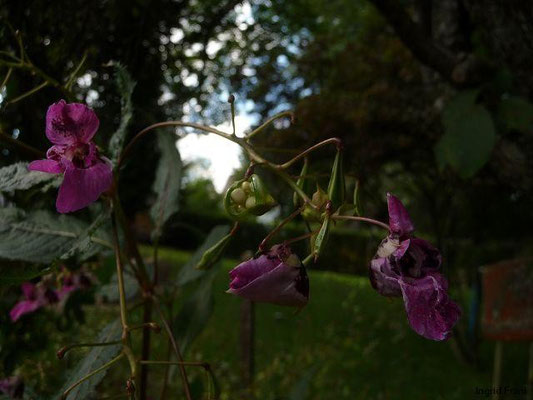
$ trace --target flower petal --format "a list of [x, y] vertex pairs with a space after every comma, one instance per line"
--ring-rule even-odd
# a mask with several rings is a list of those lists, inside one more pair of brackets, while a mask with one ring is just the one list
[[35, 311], [39, 308], [44, 305], [41, 301], [35, 300], [25, 300], [20, 302], [19, 302], [11, 309], [10, 313], [10, 317], [13, 322], [16, 322], [21, 316]]
[[47, 112], [46, 119], [46, 136], [52, 143], [62, 145], [62, 144], [87, 143], [92, 139], [99, 126], [99, 121], [94, 111], [84, 104], [78, 103], [67, 104], [63, 99], [58, 102], [50, 106]]
[[370, 281], [374, 289], [383, 296], [398, 297], [402, 294], [399, 282], [400, 276], [395, 272], [390, 260], [387, 258], [376, 258], [371, 261], [369, 272]]
[[24, 294], [25, 298], [29, 300], [34, 299], [36, 298], [36, 294], [35, 285], [29, 282], [25, 282], [21, 284], [21, 289]]
[[451, 335], [451, 331], [461, 315], [461, 311], [458, 305], [450, 299], [447, 293], [447, 282], [444, 277], [437, 273], [433, 273], [421, 279], [417, 279], [401, 278], [399, 281], [409, 322], [413, 330], [422, 336], [429, 339], [438, 341], [447, 339]]
[[399, 199], [393, 195], [388, 192], [387, 197], [389, 220], [389, 225], [392, 232], [400, 235], [401, 236], [409, 234], [414, 231], [414, 227], [411, 221], [408, 213], [406, 209]]
[[304, 267], [290, 267], [280, 263], [277, 267], [261, 275], [244, 286], [237, 288], [230, 288], [227, 292], [247, 299], [256, 302], [264, 302], [287, 306], [303, 307], [307, 304], [309, 296], [309, 283], [306, 271]]
[[54, 174], [58, 174], [63, 172], [63, 168], [60, 163], [54, 160], [38, 160], [30, 162], [28, 169], [32, 171], [37, 171]]
[[98, 160], [92, 167], [84, 169], [78, 168], [71, 165], [66, 169], [64, 179], [60, 187], [56, 203], [57, 212], [66, 213], [76, 211], [85, 207], [97, 200], [102, 193], [110, 188], [112, 183], [112, 170], [110, 165], [104, 161]]

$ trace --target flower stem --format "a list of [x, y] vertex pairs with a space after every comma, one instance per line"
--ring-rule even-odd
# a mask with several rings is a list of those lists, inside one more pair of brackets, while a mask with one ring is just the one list
[[[155, 305], [156, 311], [160, 317], [166, 332], [172, 345], [172, 347], [179, 362], [183, 363], [184, 361], [181, 352], [177, 343], [174, 337], [172, 330], [169, 325], [162, 311], [158, 298], [154, 296], [153, 299], [153, 304]], [[190, 388], [185, 368], [181, 363], [179, 366], [181, 376], [183, 382], [185, 395], [187, 400], [191, 400]]]
[[297, 242], [311, 237], [319, 232], [319, 230], [316, 230], [293, 238], [286, 240], [282, 243], [286, 244], [289, 244]]
[[276, 168], [282, 169], [286, 169], [293, 165], [296, 162], [310, 153], [321, 147], [322, 147], [331, 143], [335, 143], [338, 148], [342, 146], [342, 142], [340, 138], [332, 137], [334, 138], [329, 138], [316, 144], [312, 146], [300, 153], [290, 160], [282, 164], [276, 165]]
[[45, 157], [45, 153], [16, 139], [0, 130], [0, 141], [2, 141], [15, 146], [19, 148], [23, 151], [32, 156], [32, 157], [43, 158]]
[[267, 235], [262, 241], [259, 246], [259, 251], [263, 251], [265, 248], [267, 244], [272, 238], [275, 235], [282, 229], [284, 225], [285, 225], [292, 220], [302, 212], [302, 208], [299, 208], [294, 211], [287, 217], [278, 225], [270, 232]]
[[294, 117], [294, 113], [291, 111], [285, 111], [275, 115], [269, 119], [257, 128], [248, 134], [245, 139], [248, 141], [267, 127], [276, 120], [285, 117], [290, 117], [292, 121]]
[[69, 393], [76, 387], [82, 383], [98, 373], [107, 369], [114, 364], [124, 357], [124, 353], [120, 353], [120, 354], [111, 360], [82, 378], [76, 382], [71, 385], [70, 387], [65, 390], [61, 396], [62, 400], [66, 399]]
[[388, 231], [390, 231], [390, 226], [385, 223], [369, 218], [356, 216], [336, 215], [332, 215], [331, 218], [335, 220], [347, 220], [354, 221], [363, 222], [375, 225], [380, 227]]
[[121, 340], [118, 340], [109, 342], [91, 343], [77, 343], [65, 346], [56, 352], [58, 359], [63, 359], [66, 354], [69, 351], [74, 348], [83, 347], [100, 347], [119, 344], [121, 343]]

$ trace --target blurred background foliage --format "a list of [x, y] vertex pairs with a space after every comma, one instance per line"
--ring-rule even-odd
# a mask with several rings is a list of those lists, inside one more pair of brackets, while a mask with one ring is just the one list
[[[359, 180], [363, 213], [381, 219], [386, 218], [385, 192], [393, 192], [407, 204], [421, 236], [428, 237], [443, 251], [446, 275], [465, 293], [476, 282], [477, 268], [483, 264], [532, 254], [531, 238], [533, 187], [533, 79], [529, 69], [533, 62], [533, 5], [519, 0], [400, 0], [257, 0], [188, 0], [24, 1], [4, 0], [1, 5], [0, 50], [14, 53], [18, 51], [17, 34], [32, 63], [58, 82], [64, 82], [80, 66], [70, 93], [50, 85], [23, 99], [16, 99], [41, 84], [43, 77], [15, 67], [1, 93], [0, 132], [45, 151], [48, 146], [43, 131], [46, 108], [61, 97], [86, 102], [95, 108], [102, 123], [97, 140], [103, 146], [119, 124], [120, 98], [109, 62], [121, 62], [137, 82], [133, 95], [134, 114], [129, 135], [152, 123], [167, 119], [180, 119], [216, 125], [229, 119], [227, 95], [236, 94], [238, 110], [263, 120], [281, 110], [295, 109], [295, 125], [281, 121], [255, 139], [254, 144], [273, 160], [285, 160], [297, 151], [333, 135], [345, 141], [348, 194]], [[220, 206], [221, 198], [209, 180], [188, 180], [182, 185], [178, 212], [167, 225], [161, 243], [184, 249], [197, 248], [213, 225], [228, 222]], [[121, 181], [121, 196], [141, 238], [150, 241], [147, 208], [154, 200], [151, 188], [159, 152], [154, 135], [137, 147]], [[379, 240], [371, 229], [338, 229], [319, 268], [365, 275], [365, 265]], [[234, 258], [260, 241], [268, 228], [254, 221], [247, 221], [228, 253]], [[333, 149], [325, 149], [312, 156], [311, 182], [326, 188]], [[1, 143], [0, 166], [32, 158], [7, 143]], [[291, 193], [265, 176], [284, 213], [292, 208]], [[291, 224], [284, 237], [292, 237], [306, 230], [301, 223]], [[0, 80], [9, 72], [8, 57], [1, 53]], [[464, 358], [472, 362], [474, 356], [459, 339]], [[245, 159], [235, 177], [241, 176], [247, 164]], [[185, 176], [192, 165], [184, 165]]]

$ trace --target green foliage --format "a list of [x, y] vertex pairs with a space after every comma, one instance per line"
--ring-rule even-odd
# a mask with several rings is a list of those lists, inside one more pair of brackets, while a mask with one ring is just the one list
[[205, 240], [193, 254], [189, 260], [180, 270], [178, 274], [176, 283], [180, 286], [183, 286], [198, 279], [206, 274], [206, 271], [195, 268], [198, 264], [206, 251], [221, 240], [229, 233], [229, 227], [225, 225], [220, 225], [214, 227], [210, 232]]
[[462, 178], [472, 178], [489, 160], [496, 141], [496, 134], [494, 125], [491, 115], [482, 105], [476, 104], [478, 90], [470, 90], [458, 94], [446, 107], [442, 115], [445, 132], [435, 148], [437, 159], [441, 167], [448, 163]]
[[26, 190], [38, 185], [51, 182], [58, 178], [56, 175], [35, 171], [28, 171], [28, 164], [24, 162], [20, 162], [1, 168], [0, 169], [0, 192], [9, 192], [17, 190]]
[[172, 324], [174, 334], [181, 349], [184, 352], [198, 335], [202, 332], [213, 311], [213, 302], [214, 304], [212, 289], [214, 278], [219, 268], [212, 268], [209, 272], [202, 277], [194, 291], [185, 301]]
[[112, 136], [109, 142], [109, 150], [112, 162], [116, 163], [121, 154], [125, 139], [127, 135], [127, 130], [133, 115], [133, 111], [132, 94], [136, 84], [127, 70], [121, 63], [112, 63], [112, 65], [115, 69], [115, 78], [118, 91], [121, 97], [121, 120], [118, 128]]
[[44, 269], [35, 264], [31, 264], [19, 262], [9, 262], [3, 261], [0, 265], [0, 286], [7, 285], [16, 285], [42, 275], [50, 271], [48, 268]]
[[[96, 236], [88, 235], [90, 225], [74, 217], [45, 211], [43, 210], [27, 212], [16, 208], [1, 208], [0, 213], [0, 258], [33, 262], [38, 263], [49, 263], [58, 259], [67, 253], [70, 255], [75, 252], [80, 259], [86, 259], [101, 250], [101, 246], [107, 243], [100, 233]], [[86, 242], [89, 236], [90, 243]], [[72, 248], [77, 249], [71, 253]]]
[[[60, 391], [58, 397], [70, 386], [90, 373], [113, 359], [117, 355], [121, 348], [120, 344], [114, 345], [93, 347], [89, 352], [71, 371], [69, 377], [63, 387]], [[93, 395], [95, 388], [106, 375], [107, 371], [101, 371], [72, 390], [65, 400], [86, 399]], [[119, 340], [121, 335], [121, 325], [118, 319], [106, 325], [100, 333], [96, 342], [109, 342]]]
[[498, 109], [498, 115], [505, 123], [508, 129], [514, 129], [526, 133], [531, 133], [533, 126], [533, 104], [522, 97], [506, 97], [501, 100]]
[[182, 165], [180, 155], [177, 149], [175, 136], [165, 132], [158, 133], [158, 145], [160, 153], [160, 157], [153, 186], [153, 190], [157, 197], [150, 210], [150, 215], [154, 223], [154, 229], [152, 233], [152, 238], [158, 238], [161, 236], [164, 224], [179, 208], [178, 198], [181, 185]]

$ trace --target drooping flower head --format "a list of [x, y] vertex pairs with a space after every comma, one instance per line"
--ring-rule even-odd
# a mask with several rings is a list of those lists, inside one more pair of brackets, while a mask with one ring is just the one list
[[399, 199], [388, 193], [388, 205], [390, 234], [381, 242], [376, 255], [370, 264], [370, 280], [374, 289], [384, 296], [402, 296], [411, 327], [419, 334], [429, 339], [436, 340], [443, 340], [449, 337], [453, 327], [461, 315], [461, 311], [458, 305], [450, 299], [447, 293], [448, 285], [446, 280], [439, 272], [441, 265], [441, 256], [438, 250], [425, 240], [417, 238], [412, 235], [414, 228], [407, 211]]
[[229, 272], [230, 278], [230, 287], [227, 292], [255, 302], [264, 302], [287, 306], [303, 307], [307, 304], [309, 297], [309, 281], [305, 268], [296, 255], [292, 253], [289, 247], [285, 245], [276, 245], [266, 252], [257, 257], [252, 258], [240, 264]]
[[99, 126], [99, 121], [94, 111], [83, 104], [77, 103], [67, 104], [63, 99], [49, 107], [46, 117], [46, 136], [54, 145], [47, 150], [47, 160], [35, 160], [29, 164], [29, 169], [54, 174], [64, 173], [64, 178], [60, 187], [56, 203], [57, 212], [66, 213], [82, 209], [98, 199], [100, 195], [111, 187], [112, 181], [112, 170], [110, 161], [100, 156], [97, 147], [91, 140], [94, 136]]

